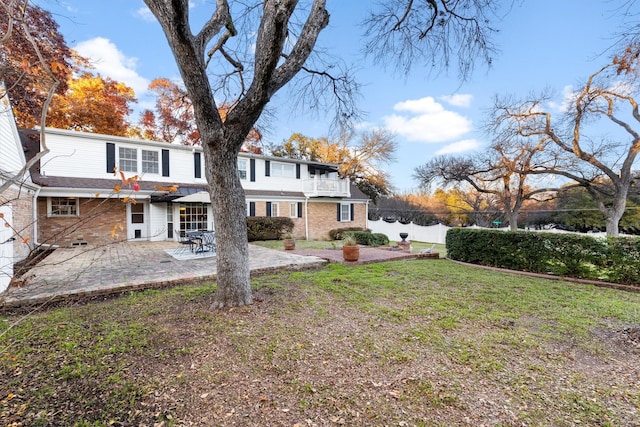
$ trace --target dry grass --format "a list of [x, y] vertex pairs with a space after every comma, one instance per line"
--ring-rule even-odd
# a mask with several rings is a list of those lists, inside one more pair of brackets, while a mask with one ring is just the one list
[[334, 264], [315, 272], [288, 272], [254, 279], [254, 305], [240, 309], [211, 311], [209, 307], [213, 286], [136, 293], [118, 299], [59, 309], [33, 316], [2, 335], [0, 359], [0, 417], [4, 425], [44, 425], [326, 426], [330, 425], [457, 426], [639, 426], [640, 396], [640, 295], [583, 285], [535, 279], [464, 267], [445, 261], [414, 260], [349, 267]]

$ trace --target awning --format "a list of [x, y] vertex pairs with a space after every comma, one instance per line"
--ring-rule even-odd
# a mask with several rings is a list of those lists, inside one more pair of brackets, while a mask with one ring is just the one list
[[202, 191], [195, 193], [180, 197], [173, 200], [174, 203], [211, 203], [210, 196], [207, 191]]

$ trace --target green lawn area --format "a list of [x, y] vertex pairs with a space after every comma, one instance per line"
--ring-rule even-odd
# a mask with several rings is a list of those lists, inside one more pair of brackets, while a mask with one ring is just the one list
[[332, 263], [318, 270], [268, 274], [253, 278], [254, 304], [246, 307], [216, 311], [209, 308], [215, 284], [131, 293], [120, 297], [34, 312], [10, 314], [0, 318], [0, 419], [2, 425], [57, 426], [153, 425], [164, 426], [327, 426], [331, 425], [448, 426], [637, 426], [640, 412], [640, 294], [580, 284], [532, 278], [459, 265], [447, 260], [408, 260], [353, 266]]

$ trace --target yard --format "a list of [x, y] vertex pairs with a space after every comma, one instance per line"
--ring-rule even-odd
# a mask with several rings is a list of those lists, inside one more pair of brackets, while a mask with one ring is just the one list
[[195, 426], [329, 426], [333, 425], [444, 426], [640, 426], [640, 294], [586, 285], [537, 279], [458, 265], [446, 260], [409, 260], [354, 266], [332, 264], [316, 271], [286, 272], [254, 278], [254, 304], [248, 307], [221, 311], [209, 310], [214, 285], [141, 292], [117, 298], [52, 309], [23, 318], [18, 313], [3, 317], [0, 326], [0, 419], [3, 425], [28, 426], [92, 425]]

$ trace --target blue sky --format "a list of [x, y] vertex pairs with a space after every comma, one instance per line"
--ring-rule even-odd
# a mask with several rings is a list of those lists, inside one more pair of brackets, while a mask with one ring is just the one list
[[[621, 28], [622, 20], [615, 10], [624, 0], [517, 0], [511, 11], [496, 26], [501, 30], [494, 39], [500, 51], [489, 70], [480, 65], [467, 82], [461, 83], [455, 68], [442, 75], [432, 75], [418, 65], [406, 76], [378, 68], [360, 57], [361, 23], [369, 1], [328, 0], [331, 23], [319, 38], [322, 46], [348, 60], [355, 60], [359, 64], [358, 79], [363, 84], [362, 105], [367, 114], [360, 128], [383, 127], [396, 133], [398, 145], [395, 163], [383, 167], [388, 171], [397, 190], [404, 192], [414, 190], [418, 184], [412, 178], [414, 169], [439, 154], [480, 153], [488, 143], [480, 128], [495, 95], [522, 96], [548, 88], [558, 93], [552, 109], [562, 104], [563, 96], [609, 60], [615, 32]], [[159, 25], [140, 0], [41, 0], [36, 3], [53, 13], [69, 46], [95, 61], [96, 72], [127, 84], [135, 90], [141, 108], [151, 108], [154, 100], [148, 96], [147, 87], [151, 80], [160, 77], [175, 79], [179, 77], [175, 62]], [[314, 137], [327, 136], [331, 117], [292, 114], [283, 95], [272, 100], [277, 114], [267, 141], [279, 143], [296, 131]], [[210, 13], [212, 1], [192, 0], [191, 15]]]

